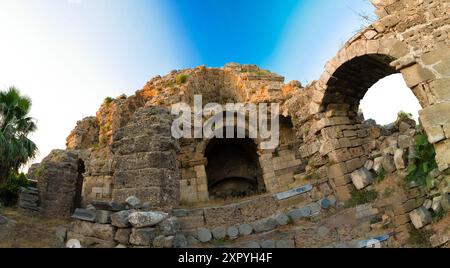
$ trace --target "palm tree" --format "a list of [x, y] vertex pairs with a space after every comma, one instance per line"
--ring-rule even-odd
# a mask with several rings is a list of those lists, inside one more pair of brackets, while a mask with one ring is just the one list
[[11, 172], [15, 171], [17, 172], [21, 165], [26, 163], [36, 155], [37, 148], [34, 142], [27, 138], [29, 134], [36, 130], [36, 125], [31, 117], [28, 116], [32, 102], [27, 96], [21, 96], [19, 91], [15, 87], [11, 87], [5, 92], [0, 92], [0, 184], [4, 182], [9, 176]]

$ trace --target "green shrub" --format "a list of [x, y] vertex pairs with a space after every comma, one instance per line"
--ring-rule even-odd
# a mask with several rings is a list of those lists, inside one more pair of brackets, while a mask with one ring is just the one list
[[409, 233], [409, 235], [408, 242], [412, 245], [417, 247], [426, 248], [431, 247], [429, 239], [433, 233], [431, 230], [419, 229], [412, 229]]
[[404, 112], [405, 111], [400, 111], [399, 113], [398, 111], [397, 118], [397, 122], [407, 119], [412, 119], [413, 117], [414, 116], [410, 113]]
[[413, 160], [409, 166], [407, 172], [406, 180], [409, 184], [414, 182], [418, 185], [423, 188], [432, 188], [433, 185], [432, 178], [430, 178], [429, 174], [433, 169], [437, 168], [437, 164], [435, 160], [435, 153], [434, 146], [428, 142], [427, 136], [422, 130], [416, 137], [416, 142]]
[[189, 75], [183, 74], [179, 74], [178, 76], [177, 74], [176, 80], [176, 84], [180, 85], [186, 83], [189, 77]]
[[386, 176], [386, 172], [385, 172], [384, 168], [381, 168], [380, 172], [377, 175], [375, 179], [375, 182], [378, 183], [384, 180], [385, 176]]
[[375, 200], [378, 196], [378, 192], [374, 190], [365, 190], [367, 189], [360, 190], [354, 189], [351, 193], [351, 198], [346, 202], [345, 206], [348, 207], [355, 207], [355, 206], [369, 203]]
[[441, 208], [437, 211], [433, 211], [432, 214], [432, 218], [433, 222], [438, 222], [442, 219], [444, 218], [445, 214], [445, 213], [444, 209]]
[[106, 105], [110, 104], [114, 99], [111, 97], [106, 97], [104, 100], [103, 104]]
[[19, 174], [14, 173], [10, 175], [10, 176], [4, 184], [0, 185], [0, 203], [1, 203], [5, 206], [9, 206], [13, 205], [16, 200], [17, 200], [20, 187], [26, 187], [30, 186], [30, 183], [26, 176], [23, 173]]

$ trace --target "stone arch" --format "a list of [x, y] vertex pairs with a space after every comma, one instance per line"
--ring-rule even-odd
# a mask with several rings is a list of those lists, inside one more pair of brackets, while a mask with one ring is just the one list
[[[335, 181], [336, 189], [342, 200], [348, 198], [349, 186], [344, 184], [349, 182], [349, 174], [358, 168], [363, 166], [366, 158], [365, 134], [357, 114], [360, 101], [371, 86], [382, 78], [395, 73], [401, 73], [406, 83], [420, 103], [423, 109], [419, 113], [420, 122], [428, 135], [430, 143], [435, 144], [436, 152], [436, 159], [441, 170], [449, 169], [450, 161], [449, 151], [450, 147], [448, 140], [450, 133], [444, 130], [450, 126], [448, 116], [443, 116], [450, 113], [449, 103], [444, 100], [436, 100], [430, 90], [433, 86], [440, 87], [440, 92], [448, 92], [448, 78], [443, 78], [441, 74], [424, 62], [423, 57], [413, 56], [412, 49], [406, 44], [391, 36], [384, 36], [377, 39], [370, 39], [364, 34], [372, 29], [367, 29], [349, 41], [325, 67], [325, 71], [317, 82], [313, 83], [313, 93], [312, 102], [309, 109], [312, 114], [320, 114], [319, 118], [313, 126], [313, 132], [321, 135], [320, 155], [328, 156], [331, 165], [328, 169], [328, 176]], [[350, 130], [358, 136], [354, 139], [348, 139], [343, 132]]]
[[211, 197], [217, 197], [221, 198], [232, 197], [240, 197], [252, 195], [264, 191], [265, 187], [259, 162], [259, 158], [257, 152], [257, 146], [252, 139], [248, 138], [240, 139], [236, 138], [232, 139], [220, 139], [214, 138], [209, 141], [204, 155], [207, 160], [207, 164], [205, 166], [208, 184], [208, 191]]

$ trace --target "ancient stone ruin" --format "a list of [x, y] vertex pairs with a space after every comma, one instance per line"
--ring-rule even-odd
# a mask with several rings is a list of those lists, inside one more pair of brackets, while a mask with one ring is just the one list
[[[72, 245], [75, 238], [84, 247], [212, 247], [217, 246], [250, 247], [366, 247], [375, 245], [391, 247], [405, 246], [412, 229], [427, 228], [432, 221], [432, 212], [449, 211], [450, 123], [450, 5], [447, 1], [420, 0], [371, 0], [377, 9], [378, 20], [350, 39], [326, 65], [322, 76], [304, 87], [297, 81], [285, 82], [283, 77], [252, 65], [227, 64], [222, 68], [198, 68], [174, 71], [164, 77], [156, 76], [132, 96], [106, 99], [95, 116], [81, 120], [67, 139], [67, 150], [55, 150], [40, 163], [31, 167], [29, 175], [38, 181], [40, 211], [47, 216], [74, 217], [73, 225], [64, 236]], [[170, 112], [171, 106], [179, 102], [193, 103], [194, 95], [203, 95], [203, 103], [279, 103], [281, 107], [280, 124], [280, 144], [275, 150], [263, 150], [259, 139], [173, 139], [170, 128], [175, 117]], [[413, 184], [403, 185], [408, 166], [414, 162], [415, 138], [420, 131], [413, 120], [403, 118], [388, 126], [380, 126], [365, 120], [358, 110], [360, 101], [371, 86], [379, 80], [393, 73], [401, 73], [407, 84], [421, 104], [420, 123], [435, 149], [438, 168], [429, 173], [436, 185], [433, 191], [425, 192]], [[448, 228], [435, 229], [430, 241], [433, 247], [448, 244]], [[355, 194], [379, 194], [361, 206], [346, 206]]]

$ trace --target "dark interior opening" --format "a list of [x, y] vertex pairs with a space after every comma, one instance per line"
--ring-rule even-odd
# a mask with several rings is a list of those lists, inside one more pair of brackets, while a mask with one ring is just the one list
[[76, 183], [76, 189], [74, 198], [74, 202], [72, 210], [72, 213], [76, 208], [80, 208], [82, 205], [82, 194], [83, 182], [84, 178], [83, 175], [85, 172], [85, 166], [84, 161], [80, 160], [78, 160], [78, 175]]
[[211, 199], [217, 198], [224, 199], [232, 197], [243, 197], [257, 194], [266, 190], [263, 181], [257, 153], [257, 147], [253, 140], [248, 138], [242, 139], [216, 139], [211, 140], [205, 151], [205, 156], [208, 160], [206, 170], [208, 181], [208, 188]]

